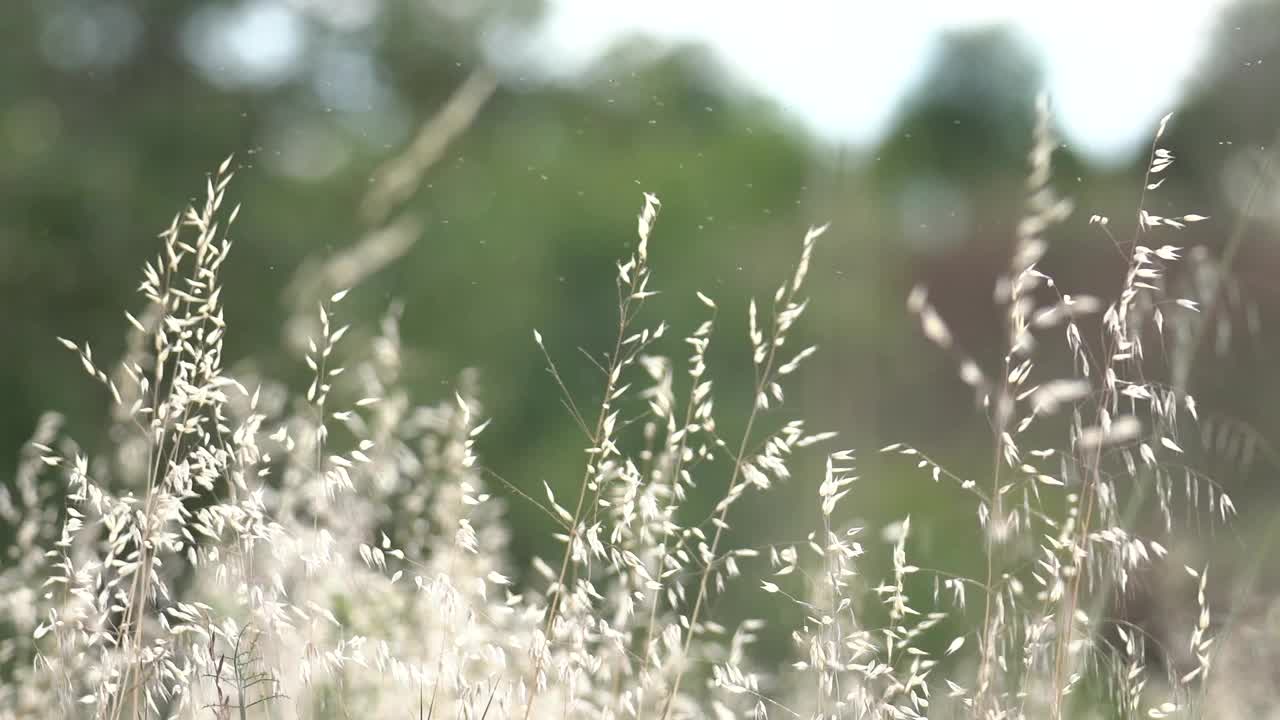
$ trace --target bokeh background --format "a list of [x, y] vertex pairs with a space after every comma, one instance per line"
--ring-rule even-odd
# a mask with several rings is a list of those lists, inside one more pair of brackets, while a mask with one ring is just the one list
[[[1063, 144], [1056, 158], [1056, 186], [1076, 200], [1077, 214], [1054, 234], [1045, 266], [1070, 291], [1112, 295], [1124, 269], [1110, 241], [1086, 222], [1095, 213], [1131, 229], [1151, 139], [1160, 116], [1174, 112], [1166, 138], [1178, 161], [1147, 209], [1160, 215], [1211, 215], [1176, 239], [1217, 254], [1236, 233], [1242, 237], [1220, 311], [1232, 330], [1206, 344], [1190, 382], [1205, 415], [1231, 424], [1251, 445], [1215, 467], [1242, 517], [1191, 542], [1225, 559], [1265, 557], [1278, 496], [1269, 441], [1280, 431], [1276, 314], [1280, 307], [1280, 191], [1267, 157], [1280, 129], [1280, 5], [1259, 2], [1081, 3], [1038, 10], [1035, 3], [824, 3], [806, 0], [749, 10], [744, 3], [435, 0], [6, 0], [0, 16], [0, 478], [10, 482], [19, 451], [45, 409], [66, 413], [69, 431], [89, 450], [103, 446], [107, 398], [54, 338], [86, 340], [101, 359], [119, 356], [139, 274], [174, 212], [202, 195], [205, 174], [234, 153], [233, 199], [244, 204], [224, 275], [228, 362], [307, 384], [288, 321], [315, 281], [341, 278], [343, 255], [360, 246], [384, 253], [346, 302], [347, 320], [371, 330], [392, 303], [404, 303], [405, 372], [423, 403], [449, 399], [464, 369], [476, 368], [485, 414], [495, 419], [478, 447], [485, 464], [536, 494], [544, 481], [566, 491], [580, 477], [581, 443], [531, 336], [540, 329], [580, 404], [596, 402], [601, 383], [586, 356], [608, 349], [616, 313], [612, 263], [631, 249], [643, 191], [657, 193], [664, 204], [651, 249], [658, 296], [646, 311], [685, 335], [704, 317], [695, 289], [716, 298], [722, 309], [712, 367], [726, 424], [739, 423], [749, 400], [746, 301], [769, 295], [793, 262], [807, 226], [831, 221], [810, 279], [811, 305], [795, 342], [822, 348], [792, 384], [785, 409], [860, 451], [861, 482], [843, 520], [876, 529], [912, 514], [917, 564], [972, 573], [978, 534], [968, 498], [874, 452], [890, 442], [910, 441], [966, 476], [989, 472], [990, 432], [951, 361], [925, 341], [903, 304], [910, 287], [923, 282], [960, 343], [988, 365], [999, 357], [1000, 328], [991, 285], [1005, 267], [1021, 207], [1036, 93], [1049, 91]], [[800, 462], [793, 482], [735, 507], [735, 542], [754, 545], [803, 538], [816, 520], [817, 455]], [[532, 554], [557, 553], [541, 513], [514, 497], [507, 505], [520, 570]], [[729, 615], [752, 614], [752, 586], [722, 600]], [[695, 504], [708, 508], [724, 489], [703, 484]], [[780, 653], [786, 637], [765, 642]]]

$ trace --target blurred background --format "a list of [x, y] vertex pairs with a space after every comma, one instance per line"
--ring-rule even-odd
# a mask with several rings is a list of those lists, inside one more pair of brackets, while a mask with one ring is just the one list
[[[539, 329], [580, 405], [596, 403], [602, 384], [586, 356], [609, 349], [615, 322], [614, 260], [631, 252], [643, 192], [657, 193], [663, 208], [651, 247], [658, 296], [647, 309], [649, 326], [664, 317], [682, 337], [705, 316], [694, 290], [715, 298], [722, 310], [711, 360], [725, 425], [738, 426], [751, 398], [745, 307], [786, 277], [808, 226], [831, 221], [809, 281], [812, 302], [794, 342], [822, 347], [790, 387], [784, 414], [842, 434], [838, 445], [859, 450], [862, 482], [844, 506], [845, 521], [877, 529], [912, 514], [917, 564], [972, 573], [978, 534], [969, 497], [875, 451], [890, 442], [910, 442], [965, 476], [989, 473], [991, 433], [950, 358], [931, 347], [904, 306], [909, 288], [922, 282], [961, 346], [990, 368], [1000, 358], [1001, 327], [991, 287], [1005, 267], [1022, 205], [1035, 95], [1048, 91], [1062, 147], [1055, 157], [1056, 186], [1076, 201], [1076, 215], [1053, 234], [1044, 267], [1069, 291], [1113, 297], [1125, 268], [1112, 243], [1086, 221], [1106, 214], [1119, 235], [1131, 234], [1152, 136], [1161, 116], [1174, 112], [1165, 139], [1177, 162], [1146, 208], [1155, 214], [1211, 216], [1169, 240], [1218, 255], [1233, 236], [1241, 238], [1220, 311], [1230, 330], [1206, 344], [1190, 381], [1206, 417], [1223, 419], [1249, 447], [1214, 467], [1243, 515], [1230, 529], [1203, 529], [1225, 556], [1265, 557], [1266, 525], [1279, 507], [1269, 443], [1280, 427], [1275, 318], [1280, 306], [1280, 193], [1267, 154], [1280, 127], [1280, 4], [1256, 2], [1086, 2], [1052, 7], [999, 0], [860, 4], [795, 0], [766, 13], [740, 3], [434, 0], [8, 0], [0, 13], [0, 479], [10, 482], [20, 449], [45, 409], [66, 413], [69, 431], [89, 450], [103, 446], [107, 398], [54, 338], [88, 341], [100, 359], [119, 356], [141, 269], [176, 210], [203, 195], [204, 178], [229, 154], [239, 171], [229, 194], [244, 206], [224, 273], [228, 364], [307, 384], [287, 322], [312, 282], [361, 279], [345, 305], [346, 320], [372, 333], [389, 306], [403, 302], [406, 373], [422, 403], [450, 399], [464, 369], [476, 368], [485, 415], [495, 418], [478, 447], [484, 463], [537, 496], [542, 481], [567, 491], [580, 477], [582, 443], [530, 334]], [[816, 523], [820, 452], [799, 462], [792, 483], [735, 507], [736, 543], [801, 540]], [[539, 511], [514, 497], [508, 504], [521, 578], [530, 555], [559, 552]], [[724, 599], [729, 614], [751, 614], [750, 585]], [[359, 246], [381, 260], [354, 270], [342, 261]], [[724, 490], [703, 484], [703, 512]], [[869, 564], [888, 562], [876, 533]]]

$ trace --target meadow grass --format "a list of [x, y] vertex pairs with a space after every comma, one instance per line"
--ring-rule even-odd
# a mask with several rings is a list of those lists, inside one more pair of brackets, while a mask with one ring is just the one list
[[[1004, 329], [999, 365], [984, 368], [920, 287], [909, 295], [907, 310], [971, 388], [991, 440], [988, 474], [965, 478], [908, 440], [878, 449], [970, 497], [982, 575], [970, 578], [912, 564], [912, 532], [929, 517], [904, 518], [886, 530], [891, 574], [873, 579], [859, 573], [860, 557], [881, 547], [843, 519], [859, 494], [854, 452], [785, 411], [785, 390], [817, 348], [792, 346], [790, 332], [805, 314], [805, 282], [827, 227], [800, 232], [795, 265], [766, 302], [748, 302], [749, 337], [740, 359], [754, 369], [749, 412], [738, 435], [723, 434], [707, 361], [720, 309], [716, 299], [697, 293], [704, 321], [684, 333], [647, 317], [660, 200], [644, 195], [634, 252], [616, 265], [617, 317], [596, 407], [581, 406], [562, 380], [554, 349], [534, 330], [533, 341], [583, 438], [585, 461], [569, 497], [486, 469], [481, 458], [485, 427], [473, 376], [460, 377], [450, 401], [422, 406], [401, 382], [400, 306], [393, 305], [375, 330], [350, 329], [342, 320], [347, 289], [316, 283], [296, 309], [310, 381], [302, 388], [224, 368], [223, 339], [235, 324], [223, 313], [221, 274], [238, 208], [227, 203], [233, 162], [226, 160], [207, 181], [205, 202], [176, 216], [143, 271], [141, 311], [128, 314], [127, 355], [107, 366], [83, 343], [59, 340], [111, 402], [110, 451], [92, 458], [61, 432], [58, 415], [42, 417], [0, 509], [17, 537], [0, 576], [0, 603], [12, 631], [0, 647], [0, 718], [689, 718], [700, 717], [877, 718], [1214, 717], [1210, 677], [1218, 651], [1208, 569], [1189, 566], [1191, 618], [1178, 637], [1156, 637], [1108, 613], [1139, 575], [1177, 562], [1168, 547], [1182, 506], [1224, 523], [1235, 508], [1188, 454], [1199, 412], [1183, 372], [1206, 333], [1195, 286], [1185, 282], [1176, 231], [1204, 216], [1159, 217], [1139, 207], [1132, 233], [1121, 236], [1103, 216], [1089, 220], [1117, 249], [1126, 271], [1112, 298], [1070, 294], [1041, 267], [1049, 232], [1072, 216], [1072, 204], [1052, 188], [1054, 139], [1043, 102], [1031, 152], [1026, 201], [1008, 266], [995, 287]], [[782, 486], [809, 488], [822, 520], [805, 542], [762, 550], [729, 545], [737, 501]], [[757, 602], [798, 607], [793, 659], [767, 667], [751, 649], [763, 622], [718, 623], [713, 600], [732, 586]], [[564, 552], [534, 561], [527, 582], [514, 586], [504, 505], [525, 502], [540, 510]], [[1153, 142], [1143, 196], [1155, 194], [1173, 162], [1161, 124]], [[798, 452], [825, 455], [823, 478], [793, 478], [789, 467]], [[686, 503], [694, 484], [724, 488], [708, 515]], [[1163, 520], [1154, 537], [1139, 520], [1154, 512]], [[348, 330], [368, 341], [351, 350]], [[1202, 256], [1199, 274], [1217, 267]]]

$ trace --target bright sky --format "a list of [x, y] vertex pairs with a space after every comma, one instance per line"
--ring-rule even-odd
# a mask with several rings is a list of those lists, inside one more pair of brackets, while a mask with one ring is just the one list
[[[667, 47], [697, 43], [710, 49], [735, 82], [771, 98], [822, 139], [871, 148], [892, 128], [904, 98], [922, 88], [945, 33], [1007, 24], [1040, 55], [1059, 128], [1074, 148], [1098, 163], [1121, 163], [1146, 146], [1160, 117], [1175, 109], [1208, 53], [1223, 10], [1232, 0], [846, 0], [549, 0], [549, 13], [532, 35], [499, 32], [490, 38], [493, 62], [519, 72], [570, 82], [619, 42], [639, 33]], [[214, 83], [269, 86], [299, 69], [305, 37], [300, 11], [320, 13], [335, 25], [357, 29], [374, 20], [378, 7], [376, 0], [247, 0], [237, 6], [207, 5], [193, 15], [184, 34], [184, 47]], [[342, 71], [320, 85], [350, 90], [377, 83], [373, 67], [357, 57], [338, 57], [317, 68], [319, 75]], [[52, 28], [87, 47], [79, 25]], [[102, 37], [124, 37], [128, 33], [100, 31]], [[107, 26], [97, 18], [90, 29]]]
[[873, 145], [891, 126], [902, 99], [919, 86], [945, 31], [1010, 24], [1041, 57], [1060, 129], [1074, 146], [1096, 161], [1115, 163], [1148, 142], [1160, 117], [1173, 109], [1208, 51], [1221, 11], [1231, 0], [1077, 0], [1073, 2], [1029, 0], [797, 0], [762, 2], [755, 0], [549, 0], [552, 8], [530, 50], [531, 60], [549, 74], [564, 77], [586, 68], [619, 40], [637, 32], [670, 44], [697, 43], [710, 47], [738, 81], [776, 100], [821, 137], [860, 146]]

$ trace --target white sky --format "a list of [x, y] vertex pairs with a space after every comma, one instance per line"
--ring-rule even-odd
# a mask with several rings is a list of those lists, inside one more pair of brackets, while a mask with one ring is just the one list
[[709, 47], [738, 81], [777, 101], [823, 138], [864, 146], [874, 145], [890, 127], [901, 100], [921, 83], [944, 31], [1008, 23], [1040, 54], [1059, 127], [1073, 146], [1096, 161], [1115, 162], [1148, 142], [1159, 118], [1174, 108], [1208, 49], [1221, 11], [1231, 0], [1077, 0], [1074, 4], [1025, 0], [778, 0], [766, 3], [755, 0], [550, 0], [551, 10], [529, 49], [531, 62], [550, 75], [565, 77], [586, 68], [618, 41], [638, 32], [669, 44], [697, 43]]
[[[532, 35], [499, 32], [490, 38], [491, 60], [518, 72], [570, 82], [618, 43], [638, 33], [669, 47], [696, 43], [710, 49], [735, 82], [771, 98], [821, 138], [870, 149], [893, 127], [903, 99], [913, 92], [929, 92], [922, 84], [946, 32], [1008, 24], [1027, 46], [1038, 51], [1059, 128], [1075, 149], [1096, 162], [1119, 163], [1146, 146], [1160, 117], [1175, 109], [1209, 50], [1223, 8], [1234, 0], [979, 0], [594, 0], [549, 0], [549, 13]], [[190, 55], [214, 82], [236, 85], [270, 85], [297, 69], [305, 38], [299, 11], [319, 11], [332, 21], [338, 8], [364, 8], [351, 16], [357, 28], [371, 21], [379, 7], [374, 0], [248, 0], [240, 5], [204, 7], [191, 18], [183, 38]], [[338, 85], [350, 91], [354, 79], [347, 77]]]

